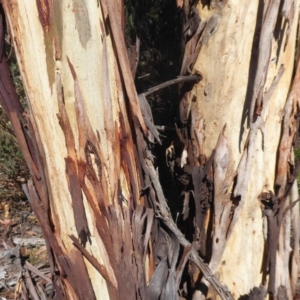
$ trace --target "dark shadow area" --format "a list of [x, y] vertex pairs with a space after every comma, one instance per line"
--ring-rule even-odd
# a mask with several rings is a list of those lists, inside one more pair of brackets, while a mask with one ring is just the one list
[[[176, 1], [170, 0], [153, 1], [151, 0], [140, 1], [136, 0], [125, 0], [126, 25], [125, 32], [127, 43], [135, 44], [137, 36], [140, 40], [140, 52], [135, 81], [136, 88], [138, 93], [142, 93], [155, 86], [177, 77], [180, 73], [181, 63], [180, 59], [181, 55], [182, 10], [177, 8]], [[157, 144], [153, 145], [153, 153], [156, 159], [156, 165], [159, 171], [160, 181], [174, 220], [180, 211], [181, 207], [179, 184], [171, 174], [166, 162], [166, 150], [176, 138], [174, 125], [178, 112], [179, 100], [180, 98], [178, 85], [174, 85], [165, 88], [146, 97], [151, 107], [155, 125], [165, 126], [169, 127], [167, 131], [160, 131], [162, 143], [162, 145]]]
[[267, 279], [268, 274], [269, 275], [267, 271], [268, 267], [268, 243], [269, 242], [265, 241], [264, 246], [263, 255], [263, 259], [261, 269], [262, 277], [262, 281], [261, 283], [262, 285], [266, 283]]
[[[278, 58], [283, 46], [285, 46], [285, 35], [288, 24], [288, 20], [286, 18], [284, 21], [283, 28], [281, 28], [282, 21], [283, 17], [281, 11], [282, 13], [283, 3], [285, 1], [281, 1], [280, 4], [278, 12], [277, 21], [274, 30], [274, 37], [277, 42], [278, 42], [278, 46], [276, 54], [277, 59]], [[276, 66], [278, 62], [276, 59]]]
[[[138, 93], [142, 93], [159, 84], [177, 77], [180, 71], [181, 63], [180, 59], [181, 51], [180, 43], [182, 26], [182, 16], [181, 10], [177, 8], [176, 1], [170, 0], [153, 1], [149, 0], [144, 1], [132, 0], [125, 0], [126, 16], [126, 27], [125, 34], [130, 43], [135, 43], [136, 35], [140, 40], [140, 53], [135, 82]], [[174, 124], [174, 120], [176, 113], [178, 94], [178, 86], [172, 86], [164, 89], [156, 93], [149, 95], [147, 99], [152, 109], [156, 125], [167, 125]]]
[[250, 290], [249, 294], [243, 295], [238, 298], [238, 300], [264, 300], [266, 296], [266, 291], [265, 287], [261, 285], [262, 286], [256, 287], [254, 287], [254, 288]]
[[202, 294], [206, 296], [208, 292], [208, 288], [204, 283], [200, 281], [198, 284], [197, 282], [196, 289], [197, 290], [201, 291]]

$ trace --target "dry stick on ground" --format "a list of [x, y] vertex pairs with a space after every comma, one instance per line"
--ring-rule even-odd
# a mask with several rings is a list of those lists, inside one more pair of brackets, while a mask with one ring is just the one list
[[25, 263], [25, 267], [29, 270], [37, 275], [49, 283], [52, 284], [52, 280], [46, 276], [40, 271], [35, 267], [27, 261]]
[[26, 286], [29, 292], [31, 297], [35, 300], [39, 300], [39, 296], [38, 295], [33, 284], [31, 277], [28, 270], [26, 268], [25, 271], [25, 278]]

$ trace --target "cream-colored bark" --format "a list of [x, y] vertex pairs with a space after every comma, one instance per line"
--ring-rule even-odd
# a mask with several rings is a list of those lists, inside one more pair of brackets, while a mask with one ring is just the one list
[[[196, 101], [192, 102], [191, 109], [193, 115], [201, 116], [206, 123], [205, 132], [204, 153], [208, 158], [216, 146], [219, 134], [226, 123], [225, 135], [227, 139], [229, 158], [226, 176], [228, 190], [224, 197], [232, 197], [235, 188], [233, 177], [236, 173], [240, 176], [242, 172], [250, 171], [250, 176], [247, 180], [245, 188], [237, 192], [239, 204], [235, 210], [235, 214], [239, 215], [238, 219], [229, 238], [224, 252], [220, 259], [216, 270], [220, 277], [220, 281], [227, 285], [236, 300], [242, 295], [249, 293], [250, 289], [268, 283], [263, 281], [262, 269], [264, 246], [262, 207], [259, 197], [262, 192], [274, 191], [278, 150], [281, 135], [283, 112], [293, 77], [297, 23], [299, 2], [295, 0], [294, 21], [291, 25], [291, 31], [285, 48], [284, 46], [287, 28], [283, 23], [287, 20], [283, 19], [276, 29], [282, 37], [277, 39], [272, 36], [272, 50], [268, 65], [267, 78], [264, 87], [264, 94], [268, 90], [283, 64], [284, 72], [267, 104], [263, 108], [261, 116], [263, 121], [262, 130], [258, 130], [252, 155], [251, 170], [241, 169], [241, 159], [248, 146], [249, 130], [249, 114], [251, 97], [253, 90], [249, 90], [247, 96], [247, 89], [255, 74], [256, 65], [252, 65], [258, 54], [258, 49], [253, 49], [253, 45], [259, 36], [255, 36], [255, 27], [259, 19], [258, 15], [263, 8], [258, 1], [250, 1], [245, 4], [238, 1], [227, 1], [220, 13], [221, 20], [219, 28], [210, 38], [207, 44], [202, 45], [201, 50], [194, 68], [195, 72], [201, 72], [203, 79], [193, 90], [190, 97], [196, 96]], [[207, 5], [204, 9], [199, 4], [199, 10], [202, 20], [207, 20], [215, 10], [208, 10]], [[277, 279], [280, 272], [288, 275], [288, 268], [283, 270], [278, 268]], [[287, 288], [290, 294], [290, 287], [284, 284]]]

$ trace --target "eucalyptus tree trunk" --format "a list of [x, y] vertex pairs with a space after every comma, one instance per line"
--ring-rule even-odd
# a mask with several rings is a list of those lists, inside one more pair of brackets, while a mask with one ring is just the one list
[[[143, 262], [149, 235], [141, 235], [138, 230], [152, 225], [152, 213], [144, 205], [144, 198], [139, 195], [143, 185], [129, 122], [133, 119], [146, 131], [128, 62], [122, 29], [123, 12], [120, 3], [108, 1], [81, 1], [2, 1], [9, 33], [13, 42], [28, 101], [28, 111], [23, 113], [12, 87], [2, 81], [1, 94], [32, 176], [26, 190], [32, 206], [42, 227], [47, 243], [53, 282], [58, 299], [121, 299], [121, 294], [132, 300], [145, 293], [146, 268]], [[2, 58], [2, 79], [5, 75], [6, 58]], [[4, 41], [2, 24], [2, 46]]]
[[[298, 125], [297, 118], [299, 111], [299, 83], [300, 67], [299, 58], [296, 52], [300, 47], [296, 45], [299, 15], [299, 1], [252, 1], [246, 2], [217, 1], [203, 1], [196, 6], [186, 6], [188, 2], [182, 1], [185, 12], [185, 23], [183, 33], [186, 43], [181, 74], [198, 73], [202, 75], [202, 80], [190, 91], [186, 93], [181, 101], [181, 122], [188, 124], [177, 130], [188, 154], [187, 161], [192, 172], [195, 200], [195, 233], [194, 240], [202, 254], [207, 256], [211, 270], [230, 291], [235, 300], [253, 290], [250, 299], [264, 299], [266, 292], [278, 299], [291, 299], [295, 296], [299, 265], [299, 204], [293, 201], [298, 199], [296, 181], [291, 195], [292, 187], [298, 168], [293, 155], [293, 144]], [[202, 193], [213, 185], [212, 201]], [[187, 28], [191, 29], [196, 20], [198, 26], [190, 36]], [[201, 299], [200, 291], [196, 291], [193, 297]], [[208, 239], [211, 251], [207, 253], [207, 243]], [[211, 290], [213, 299], [218, 297]]]
[[[0, 91], [2, 104], [8, 113], [32, 177], [25, 189], [45, 235], [53, 281], [57, 299], [175, 299], [179, 297], [237, 299], [253, 290], [249, 299], [264, 299], [268, 292], [280, 299], [291, 299], [295, 294], [298, 274], [299, 206], [289, 204], [298, 198], [294, 179], [297, 169], [292, 153], [299, 106], [298, 79], [300, 75], [299, 58], [295, 55], [299, 9], [298, 1], [202, 1], [191, 6], [191, 1], [176, 1], [183, 10], [183, 59], [181, 75], [197, 74], [201, 80], [192, 87], [182, 84], [181, 91], [183, 96], [179, 106], [181, 124], [176, 124], [180, 148], [170, 147], [166, 153], [177, 156], [174, 174], [183, 185], [185, 201], [184, 217], [192, 218], [193, 244], [180, 232], [173, 221], [161, 188], [150, 145], [160, 138], [152, 122], [151, 111], [144, 94], [138, 96], [135, 90], [129, 60], [127, 56], [123, 32], [124, 22], [122, 1], [49, 0], [2, 0], [7, 28], [15, 49], [28, 101], [28, 110], [23, 112], [12, 85], [4, 53], [0, 51]], [[191, 283], [185, 289], [183, 278], [188, 260]], [[1, 21], [0, 46], [4, 44], [4, 27]], [[189, 205], [195, 208], [195, 212], [185, 210]], [[203, 285], [209, 287], [207, 295]]]

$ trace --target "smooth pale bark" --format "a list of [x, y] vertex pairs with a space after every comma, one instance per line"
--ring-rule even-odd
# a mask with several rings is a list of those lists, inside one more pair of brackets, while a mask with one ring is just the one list
[[[241, 295], [248, 294], [252, 288], [257, 287], [263, 284], [267, 287], [267, 281], [264, 282], [262, 268], [265, 243], [264, 232], [264, 220], [260, 195], [265, 192], [274, 191], [276, 181], [278, 152], [282, 129], [285, 106], [292, 83], [293, 75], [299, 1], [293, 1], [294, 9], [292, 13], [295, 22], [290, 23], [291, 28], [289, 37], [285, 36], [288, 28], [285, 24], [286, 19], [278, 17], [279, 21], [276, 28], [276, 34], [280, 34], [280, 38], [275, 39], [273, 35], [268, 36], [272, 41], [270, 58], [267, 62], [268, 70], [263, 92], [267, 92], [283, 64], [284, 72], [268, 102], [263, 108], [261, 115], [264, 125], [258, 130], [254, 140], [254, 145], [251, 153], [252, 159], [248, 170], [243, 167], [241, 162], [243, 155], [249, 147], [249, 114], [251, 97], [254, 89], [251, 83], [254, 79], [257, 66], [252, 63], [256, 60], [258, 53], [257, 47], [252, 51], [254, 40], [260, 36], [260, 27], [255, 38], [255, 26], [261, 17], [263, 8], [262, 1], [250, 1], [243, 4], [239, 1], [228, 1], [220, 12], [221, 19], [219, 28], [210, 38], [207, 44], [202, 46], [196, 63], [193, 72], [200, 72], [203, 76], [203, 80], [195, 86], [190, 95], [192, 125], [194, 120], [203, 118], [205, 125], [205, 141], [202, 147], [204, 153], [208, 158], [216, 146], [219, 136], [226, 123], [226, 129], [224, 133], [227, 140], [228, 152], [229, 157], [224, 185], [227, 190], [222, 197], [236, 200], [239, 205], [235, 208], [236, 222], [226, 244], [225, 252], [220, 256], [215, 248], [211, 265], [212, 271], [219, 274], [221, 282], [228, 286], [234, 298], [238, 299]], [[279, 242], [278, 265], [276, 276], [276, 291], [280, 285], [285, 285], [290, 300], [291, 294], [288, 268], [290, 249], [286, 249], [286, 241]], [[219, 9], [217, 4], [215, 9], [209, 10], [205, 7], [198, 5], [201, 20], [206, 20]], [[248, 176], [241, 190], [235, 191], [237, 187], [233, 179], [235, 175], [242, 177], [249, 171]], [[287, 229], [290, 224], [288, 213], [283, 221], [283, 227]], [[291, 143], [287, 143], [288, 157], [292, 153]], [[299, 99], [294, 98], [294, 105], [299, 105]], [[288, 37], [287, 46], [283, 46]], [[214, 255], [219, 258], [214, 262]], [[284, 164], [288, 165], [287, 157]], [[233, 193], [239, 197], [234, 198]]]

